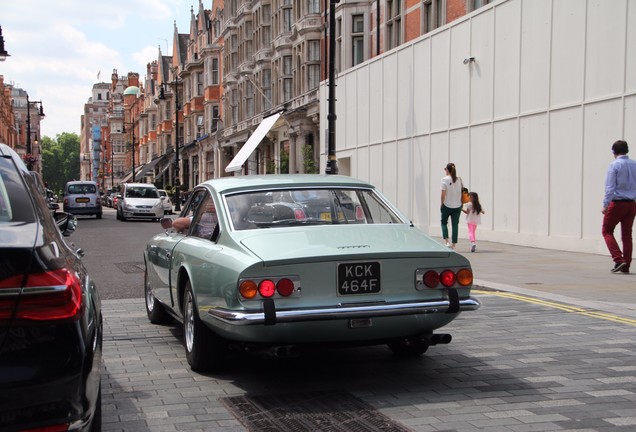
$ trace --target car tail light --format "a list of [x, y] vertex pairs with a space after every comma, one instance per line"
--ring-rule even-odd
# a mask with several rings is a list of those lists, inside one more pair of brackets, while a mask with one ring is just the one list
[[282, 277], [258, 277], [242, 279], [239, 282], [239, 292], [243, 299], [249, 300], [261, 298], [284, 297], [300, 297], [300, 278], [297, 276], [286, 276]]
[[415, 276], [415, 289], [420, 290], [426, 288], [437, 289], [435, 288], [452, 287], [456, 285], [465, 287], [473, 284], [473, 276], [471, 268], [464, 268], [457, 271], [447, 269], [441, 272], [434, 270], [417, 269]]
[[284, 279], [279, 280], [276, 286], [277, 291], [281, 296], [285, 296], [285, 297], [289, 296], [293, 293], [294, 289], [294, 285], [293, 281], [287, 278], [282, 278]]
[[302, 220], [306, 219], [306, 217], [305, 213], [302, 209], [296, 208], [298, 209], [294, 209], [294, 216], [296, 220]]
[[355, 209], [355, 214], [357, 222], [358, 221], [363, 221], [365, 220], [363, 208], [359, 205], [357, 205]]
[[0, 281], [0, 289], [15, 288], [15, 294], [4, 297], [0, 302], [0, 319], [9, 319], [17, 302], [18, 308], [14, 315], [16, 319], [40, 321], [66, 319], [79, 317], [81, 306], [81, 284], [78, 275], [65, 269], [59, 269], [28, 275], [26, 283], [21, 289], [23, 276], [14, 276]]
[[444, 270], [440, 275], [440, 280], [443, 285], [447, 287], [450, 287], [454, 285], [456, 281], [456, 276], [454, 272], [450, 270]]
[[471, 270], [469, 269], [461, 269], [461, 270], [457, 272], [457, 281], [460, 285], [464, 286], [468, 286], [472, 284], [473, 280], [473, 275]]
[[68, 198], [64, 198], [63, 204], [66, 205], [68, 205], [69, 201], [68, 202]]
[[273, 296], [274, 295], [276, 291], [276, 287], [273, 281], [269, 280], [270, 279], [266, 279], [260, 282], [258, 290], [261, 296], [268, 298]]
[[258, 290], [257, 286], [255, 282], [250, 280], [245, 280], [247, 281], [243, 281], [240, 285], [239, 290], [242, 296], [247, 299], [251, 299], [255, 297], [258, 292]]
[[435, 271], [429, 271], [425, 273], [424, 278], [424, 283], [427, 287], [432, 288], [438, 287], [440, 279], [439, 274]]

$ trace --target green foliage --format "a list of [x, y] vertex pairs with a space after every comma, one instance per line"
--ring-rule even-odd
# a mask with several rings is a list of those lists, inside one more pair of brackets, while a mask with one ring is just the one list
[[42, 161], [42, 176], [44, 181], [48, 183], [50, 189], [57, 191], [62, 191], [67, 181], [80, 179], [80, 140], [78, 134], [65, 132], [58, 134], [54, 140], [47, 136], [43, 136], [41, 141]]
[[287, 151], [285, 151], [281, 150], [280, 159], [280, 174], [289, 173], [289, 155]]
[[268, 159], [266, 165], [266, 174], [275, 174], [276, 172], [276, 166], [277, 168], [276, 161], [273, 159]]
[[309, 145], [304, 145], [302, 148], [304, 164], [304, 172], [308, 174], [314, 174], [318, 173], [318, 165], [314, 157], [314, 150], [313, 146]]

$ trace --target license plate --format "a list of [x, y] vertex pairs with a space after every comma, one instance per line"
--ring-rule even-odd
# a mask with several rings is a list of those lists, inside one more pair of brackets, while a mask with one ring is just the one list
[[331, 213], [327, 212], [324, 212], [320, 214], [320, 219], [324, 221], [331, 221]]
[[87, 203], [91, 200], [88, 198], [76, 198], [76, 202], [79, 203]]
[[381, 292], [381, 271], [379, 262], [359, 262], [357, 263], [344, 263], [338, 264], [338, 295], [371, 294]]

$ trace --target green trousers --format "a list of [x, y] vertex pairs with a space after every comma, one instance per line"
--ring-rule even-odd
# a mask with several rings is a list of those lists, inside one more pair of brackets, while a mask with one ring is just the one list
[[448, 218], [451, 217], [452, 239], [451, 243], [456, 244], [458, 241], [458, 231], [459, 221], [461, 214], [462, 207], [454, 208], [449, 208], [442, 204], [441, 211], [441, 220], [442, 236], [445, 240], [449, 238], [448, 227]]

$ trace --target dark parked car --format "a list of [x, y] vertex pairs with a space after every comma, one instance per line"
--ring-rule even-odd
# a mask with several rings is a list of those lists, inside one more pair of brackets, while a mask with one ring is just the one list
[[94, 284], [80, 260], [80, 252], [72, 249], [61, 233], [68, 234], [75, 228], [75, 219], [72, 215], [59, 212], [53, 214], [46, 201], [41, 182], [35, 173], [30, 172], [15, 151], [4, 144], [0, 144], [0, 431], [32, 430], [43, 431], [101, 431], [101, 423], [102, 318], [100, 300]]

